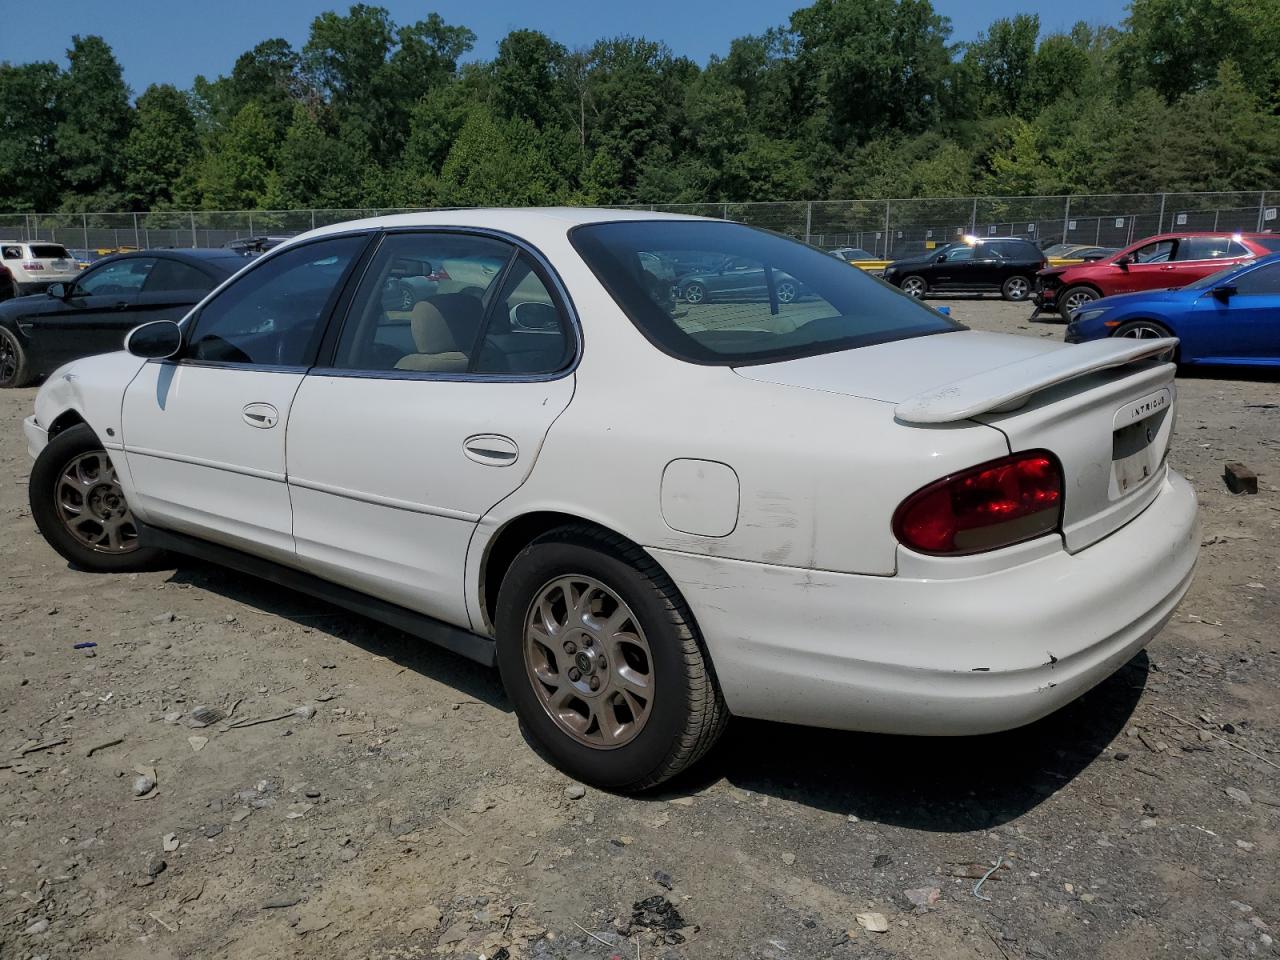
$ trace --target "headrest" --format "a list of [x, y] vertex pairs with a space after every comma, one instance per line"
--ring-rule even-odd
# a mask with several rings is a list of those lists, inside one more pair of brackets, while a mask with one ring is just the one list
[[473, 349], [483, 317], [483, 306], [479, 300], [467, 294], [455, 293], [430, 297], [415, 304], [411, 316], [411, 332], [418, 353], [430, 354], [456, 352], [469, 352]]

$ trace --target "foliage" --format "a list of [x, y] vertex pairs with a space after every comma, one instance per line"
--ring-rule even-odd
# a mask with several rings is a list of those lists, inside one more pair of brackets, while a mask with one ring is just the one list
[[0, 210], [415, 206], [457, 204], [644, 203], [1048, 193], [1247, 190], [1277, 185], [1280, 162], [1280, 0], [1133, 0], [1120, 28], [1080, 25], [1044, 36], [1036, 15], [996, 19], [972, 43], [953, 44], [950, 23], [926, 0], [814, 0], [773, 30], [737, 39], [703, 68], [649, 38], [621, 36], [572, 51], [534, 29], [515, 29], [502, 39], [492, 60], [463, 62], [475, 44], [475, 34], [436, 15], [398, 25], [386, 9], [365, 2], [316, 16], [299, 50], [281, 38], [266, 39], [240, 55], [222, 77], [196, 76], [189, 90], [151, 85], [133, 103], [119, 64], [101, 37], [73, 37], [64, 62], [0, 63]]

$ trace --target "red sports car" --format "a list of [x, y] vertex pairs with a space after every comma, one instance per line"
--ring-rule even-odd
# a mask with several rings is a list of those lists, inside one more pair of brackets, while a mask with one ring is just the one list
[[1184, 233], [1162, 234], [1144, 239], [1109, 257], [1097, 261], [1046, 269], [1039, 272], [1036, 301], [1040, 310], [1056, 310], [1066, 319], [1084, 304], [1105, 296], [1148, 290], [1180, 287], [1227, 267], [1280, 251], [1280, 235], [1255, 233], [1244, 234]]

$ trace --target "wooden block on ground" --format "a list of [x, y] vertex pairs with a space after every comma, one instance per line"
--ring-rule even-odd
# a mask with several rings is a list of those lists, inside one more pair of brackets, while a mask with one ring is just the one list
[[1258, 479], [1256, 473], [1247, 466], [1238, 462], [1233, 462], [1225, 464], [1224, 478], [1229, 489], [1235, 494], [1258, 494]]

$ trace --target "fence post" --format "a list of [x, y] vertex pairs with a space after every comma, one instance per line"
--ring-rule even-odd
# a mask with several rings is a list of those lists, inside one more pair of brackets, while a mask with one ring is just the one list
[[252, 211], [248, 211], [248, 235], [251, 239], [254, 235], [253, 226], [253, 215]]
[[311, 228], [313, 231], [316, 227], [315, 210], [313, 208], [310, 212], [311, 222]]
[[1159, 217], [1157, 233], [1163, 233], [1163, 216], [1165, 209], [1167, 194], [1161, 192], [1161, 199], [1159, 211]]
[[972, 203], [970, 227], [969, 233], [972, 235], [976, 234], [976, 220], [978, 201], [977, 197], [974, 197]]
[[135, 242], [134, 246], [137, 248], [141, 248], [139, 235], [138, 216], [136, 212], [132, 214], [134, 238]]
[[196, 225], [194, 211], [190, 211], [190, 223], [192, 243], [194, 249], [197, 245], [197, 238]]
[[1265, 209], [1266, 193], [1264, 190], [1260, 195], [1259, 210], [1256, 230], [1258, 232], [1262, 232], [1265, 221]]
[[1071, 197], [1069, 194], [1065, 200], [1063, 220], [1063, 231], [1062, 242], [1068, 242], [1068, 238], [1070, 219]]
[[884, 236], [885, 243], [884, 252], [885, 259], [890, 259], [890, 213], [891, 201], [885, 200], [885, 213]]
[[87, 213], [82, 213], [82, 223], [83, 245], [86, 250], [88, 250]]
[[810, 243], [811, 233], [812, 207], [812, 201], [807, 201], [806, 204], [805, 231], [805, 242]]

